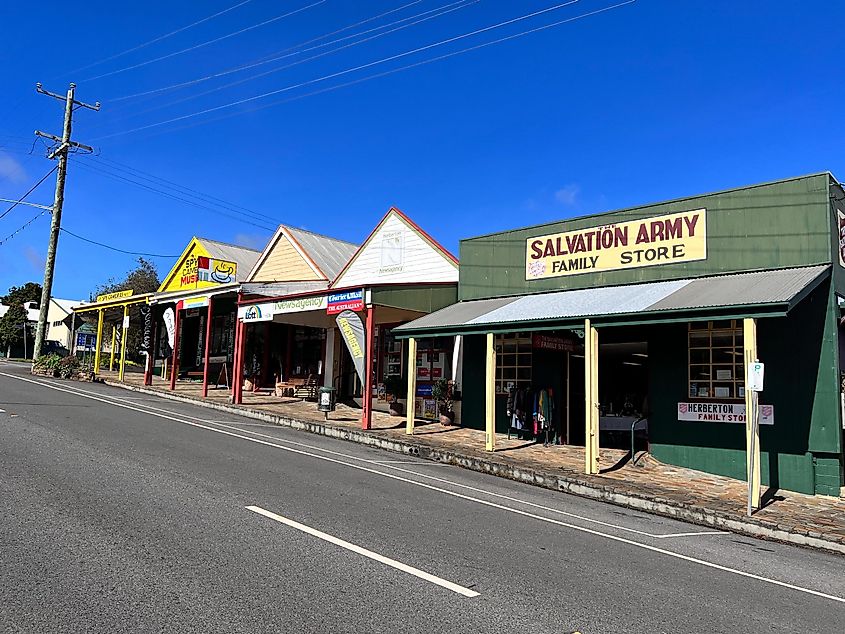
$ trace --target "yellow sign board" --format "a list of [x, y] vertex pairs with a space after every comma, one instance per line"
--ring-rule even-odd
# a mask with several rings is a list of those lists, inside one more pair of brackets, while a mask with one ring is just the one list
[[526, 280], [532, 280], [588, 273], [701, 260], [706, 259], [706, 209], [701, 209], [638, 220], [528, 238], [526, 241]]
[[177, 264], [170, 272], [161, 286], [159, 292], [209, 288], [224, 284], [232, 283], [237, 281], [237, 263], [213, 258], [198, 240], [194, 238]]
[[107, 302], [127, 298], [133, 295], [134, 290], [131, 289], [98, 295], [96, 299], [96, 303]]

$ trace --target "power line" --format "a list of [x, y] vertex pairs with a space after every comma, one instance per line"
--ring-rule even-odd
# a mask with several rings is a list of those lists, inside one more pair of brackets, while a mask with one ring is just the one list
[[[570, 0], [559, 4], [485, 27], [377, 60], [316, 78], [250, 97], [245, 98], [210, 108], [120, 132], [94, 137], [99, 140], [132, 133], [184, 120], [251, 102], [271, 96], [303, 87], [369, 68], [477, 35], [560, 9], [578, 2], [580, 0]], [[635, 2], [637, 0], [630, 0], [617, 6]], [[524, 33], [536, 32], [532, 30]], [[592, 11], [589, 15], [596, 13]]]
[[[101, 156], [96, 156], [97, 161], [103, 162], [114, 169], [127, 171], [138, 178], [155, 183], [163, 183], [165, 187], [176, 190], [177, 192], [191, 194], [210, 203], [239, 213], [238, 209], [249, 214], [258, 219], [262, 218], [279, 225], [280, 221], [271, 216], [206, 193], [127, 165]], [[95, 155], [81, 155], [86, 157]]]
[[[123, 119], [162, 109], [204, 96], [300, 65], [307, 62], [340, 52], [344, 50], [390, 34], [442, 16], [478, 3], [481, 0], [459, 0], [432, 10], [427, 11], [420, 15], [441, 11], [391, 29], [339, 47], [335, 49], [316, 54], [279, 67], [255, 74], [245, 78], [163, 104], [134, 113]], [[326, 46], [334, 42], [330, 42], [325, 44], [306, 49], [297, 53], [286, 55], [252, 65], [257, 66], [266, 63]], [[376, 30], [418, 17], [414, 16], [371, 30]]]
[[88, 78], [82, 81], [92, 81], [128, 71], [180, 55], [221, 41], [283, 19], [302, 12], [314, 7], [324, 4], [328, 0], [319, 0], [308, 5], [236, 31], [169, 54], [157, 57], [146, 61], [131, 65], [112, 71]]
[[74, 73], [91, 68], [138, 50], [168, 38], [234, 10], [252, 1], [253, 0], [244, 0], [232, 6], [185, 26], [118, 53], [101, 59], [90, 64], [68, 71], [65, 75]]
[[[112, 161], [108, 161], [106, 165], [99, 165], [88, 162], [86, 166], [107, 175], [138, 179], [143, 182], [151, 183], [152, 187], [164, 193], [171, 193], [191, 199], [198, 199], [204, 204], [208, 204], [225, 209], [262, 223], [269, 222], [275, 226], [281, 223], [276, 218], [224, 200], [205, 193], [162, 178], [141, 170]], [[172, 193], [165, 190], [173, 190]]]
[[42, 216], [48, 213], [45, 209], [37, 214], [31, 219], [25, 223], [15, 231], [2, 240], [0, 240], [0, 245], [4, 244], [27, 228], [30, 225]]
[[21, 203], [33, 192], [51, 175], [59, 168], [57, 164], [34, 185], [20, 198], [15, 202], [0, 215], [0, 220], [4, 217], [10, 212], [17, 206]]
[[118, 174], [113, 173], [103, 170], [101, 166], [96, 166], [89, 163], [79, 162], [78, 166], [114, 180], [126, 182], [163, 196], [195, 207], [207, 210], [211, 212], [231, 219], [240, 222], [254, 226], [269, 232], [273, 232], [278, 227], [269, 227], [265, 224], [261, 224], [253, 221], [228, 214], [209, 206], [171, 193]]
[[455, 51], [449, 53], [357, 79], [292, 97], [267, 103], [262, 105], [198, 122], [158, 132], [153, 135], [182, 130], [222, 120], [236, 116], [299, 100], [308, 97], [330, 92], [354, 85], [439, 61], [490, 46], [569, 23], [622, 7], [636, 2], [636, 0], [626, 0], [626, 1], [542, 26], [484, 43]]
[[[246, 64], [231, 68], [191, 80], [111, 99], [111, 103], [118, 102], [130, 99], [185, 87], [259, 66], [275, 61], [334, 44], [375, 31], [389, 27], [436, 11], [443, 7], [429, 10], [351, 35], [338, 38], [310, 48], [302, 49], [303, 47], [331, 36], [381, 18], [419, 3], [424, 0], [416, 0], [402, 6], [347, 26], [327, 34], [305, 41], [252, 61]], [[466, 0], [459, 0], [444, 6], [451, 6]]]
[[130, 251], [122, 249], [106, 244], [84, 237], [70, 231], [65, 228], [60, 228], [62, 232], [88, 243], [107, 249], [124, 254], [133, 255], [144, 257], [163, 258], [169, 258], [174, 259], [179, 257], [179, 255], [165, 255]]

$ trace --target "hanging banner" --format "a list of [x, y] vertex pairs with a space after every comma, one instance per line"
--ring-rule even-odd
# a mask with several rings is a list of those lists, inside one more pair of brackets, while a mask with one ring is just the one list
[[168, 344], [171, 349], [173, 348], [175, 336], [175, 314], [173, 308], [167, 308], [163, 314], [163, 320], [166, 328]]
[[143, 327], [142, 342], [140, 347], [140, 351], [145, 353], [151, 351], [152, 347], [152, 330], [153, 326], [152, 309], [147, 305], [142, 305], [140, 311], [143, 321]]
[[364, 309], [364, 294], [363, 289], [353, 291], [331, 294], [327, 297], [327, 306], [326, 311], [329, 315], [341, 313], [345, 310], [359, 311]]
[[[678, 421], [711, 422], [745, 423], [745, 404], [740, 403], [685, 402], [687, 403], [678, 403]], [[760, 404], [760, 424], [767, 425], [774, 425], [774, 419], [773, 406]]]
[[364, 367], [365, 363], [365, 334], [364, 325], [359, 315], [351, 310], [347, 310], [340, 313], [336, 318], [336, 322], [355, 366], [358, 375], [363, 385], [366, 384]]
[[694, 261], [706, 259], [706, 209], [700, 209], [656, 217], [528, 238], [526, 242], [526, 280], [532, 280], [594, 272]]

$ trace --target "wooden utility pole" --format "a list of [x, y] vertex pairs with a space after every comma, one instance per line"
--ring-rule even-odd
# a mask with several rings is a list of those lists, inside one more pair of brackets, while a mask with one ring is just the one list
[[50, 302], [58, 238], [60, 230], [68, 157], [71, 148], [93, 152], [93, 148], [71, 140], [72, 119], [75, 107], [82, 107], [97, 111], [101, 108], [99, 102], [91, 105], [75, 100], [74, 96], [76, 85], [72, 82], [65, 96], [46, 91], [39, 82], [36, 86], [37, 92], [65, 102], [65, 111], [62, 138], [36, 130], [35, 135], [53, 140], [57, 145], [47, 157], [51, 159], [58, 158], [57, 178], [48, 247], [36, 335], [33, 352], [33, 361], [40, 356], [46, 329], [47, 314]]

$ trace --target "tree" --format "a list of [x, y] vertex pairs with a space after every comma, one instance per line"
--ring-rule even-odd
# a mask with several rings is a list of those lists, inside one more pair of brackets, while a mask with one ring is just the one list
[[34, 302], [35, 307], [39, 306], [42, 289], [40, 284], [33, 282], [29, 282], [19, 287], [14, 286], [10, 287], [8, 293], [0, 299], [4, 305], [9, 307], [8, 311], [0, 319], [0, 349], [5, 349], [7, 355], [11, 355], [11, 348], [16, 347], [23, 343], [25, 334], [30, 342], [32, 332], [25, 333], [24, 329], [27, 325], [27, 312], [24, 306], [27, 302]]
[[136, 268], [128, 272], [124, 278], [119, 280], [111, 278], [103, 284], [99, 285], [91, 295], [90, 299], [93, 300], [98, 295], [124, 290], [132, 290], [137, 294], [153, 292], [157, 291], [160, 284], [157, 268], [155, 264], [144, 258], [140, 257]]
[[42, 290], [41, 285], [35, 282], [28, 282], [20, 287], [12, 286], [6, 295], [2, 297], [2, 303], [8, 306], [21, 305], [30, 301], [35, 302], [35, 307], [40, 307], [40, 301]]
[[[158, 290], [160, 282], [156, 265], [140, 256], [136, 269], [129, 270], [123, 279], [110, 278], [104, 283], [98, 286], [90, 296], [91, 302], [98, 295], [133, 289], [135, 295], [154, 292]], [[126, 344], [127, 357], [136, 361], [141, 361], [140, 349], [143, 339], [143, 328], [134, 326], [129, 329]], [[103, 344], [111, 345], [111, 329], [105, 328], [103, 335]], [[119, 341], [114, 344], [119, 345]]]

